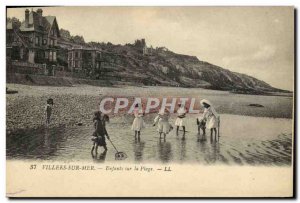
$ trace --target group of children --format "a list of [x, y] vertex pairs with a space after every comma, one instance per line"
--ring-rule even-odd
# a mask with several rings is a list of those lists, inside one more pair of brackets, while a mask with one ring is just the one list
[[[210, 102], [204, 99], [199, 102], [204, 109], [203, 114], [197, 118], [198, 134], [202, 130], [204, 136], [206, 133], [206, 129], [211, 130], [211, 137], [214, 131], [215, 136], [217, 136], [217, 129], [220, 125], [220, 118]], [[104, 147], [105, 152], [107, 151], [106, 142], [106, 138], [110, 139], [105, 126], [108, 121], [109, 123], [109, 117], [105, 114], [103, 114], [99, 111], [94, 113], [93, 123], [94, 121], [94, 131], [92, 140], [93, 144], [91, 152], [93, 155], [94, 149], [97, 152], [98, 147]], [[172, 131], [173, 127], [169, 122], [170, 112], [167, 108], [159, 110], [158, 115], [154, 119], [153, 126], [157, 126], [157, 130], [161, 139], [163, 134], [164, 141], [168, 133]], [[135, 108], [133, 112], [135, 118], [134, 118], [131, 129], [135, 132], [135, 139], [140, 140], [141, 130], [145, 127], [145, 123], [143, 118], [145, 114], [139, 104], [136, 104]], [[180, 126], [182, 127], [183, 133], [183, 138], [185, 137], [186, 129], [186, 117], [187, 111], [183, 104], [179, 102], [177, 113], [177, 117], [175, 121], [176, 131], [176, 135], [178, 135]], [[53, 99], [47, 99], [46, 112], [46, 125], [49, 125], [53, 104]]]
[[[220, 124], [220, 120], [219, 116], [208, 100], [204, 99], [199, 102], [204, 109], [203, 114], [197, 118], [198, 133], [200, 134], [201, 128], [204, 136], [206, 133], [206, 129], [209, 129], [211, 132], [211, 136], [213, 136], [213, 131], [215, 134], [215, 138], [217, 135], [217, 129]], [[170, 115], [170, 111], [166, 108], [160, 110], [154, 120], [153, 126], [157, 126], [157, 130], [159, 134], [161, 139], [163, 134], [163, 138], [166, 139], [166, 135], [174, 128], [169, 122]], [[141, 130], [144, 128], [145, 124], [143, 119], [144, 113], [141, 107], [137, 104], [135, 107], [134, 114], [135, 117], [132, 125], [132, 129], [135, 133], [135, 138], [140, 139]], [[176, 131], [176, 135], [178, 135], [180, 127], [182, 127], [183, 134], [183, 138], [185, 137], [186, 129], [185, 130], [186, 122], [186, 118], [187, 111], [183, 104], [179, 102], [177, 113], [177, 117], [175, 121]]]
[[[206, 133], [206, 129], [211, 130], [211, 138], [215, 133], [215, 139], [217, 135], [217, 129], [220, 125], [220, 118], [218, 114], [213, 107], [211, 103], [207, 100], [204, 99], [199, 102], [204, 109], [203, 114], [197, 118], [198, 134], [202, 130], [204, 136]], [[94, 134], [95, 138], [91, 139], [93, 140], [92, 154], [95, 148], [97, 154], [97, 151], [98, 146], [103, 146], [106, 153], [107, 149], [105, 139], [105, 135], [109, 140], [109, 137], [105, 127], [105, 123], [109, 121], [108, 115], [101, 115], [101, 112], [97, 111], [99, 112], [95, 112], [94, 119], [94, 126], [95, 130]], [[164, 141], [168, 133], [172, 131], [173, 127], [169, 122], [170, 112], [167, 108], [159, 110], [158, 115], [154, 119], [153, 126], [157, 126], [157, 130], [161, 139], [163, 134]], [[135, 133], [135, 139], [140, 140], [141, 130], [145, 127], [145, 123], [143, 118], [145, 114], [139, 104], [136, 104], [135, 108], [133, 112], [134, 118], [131, 128]], [[175, 121], [176, 130], [176, 134], [178, 137], [179, 128], [182, 127], [183, 133], [183, 138], [185, 137], [186, 129], [185, 130], [186, 122], [186, 117], [187, 111], [183, 104], [178, 104], [177, 117]]]

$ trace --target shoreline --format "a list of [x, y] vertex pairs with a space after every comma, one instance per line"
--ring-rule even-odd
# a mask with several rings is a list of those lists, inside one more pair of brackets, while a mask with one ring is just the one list
[[[292, 108], [293, 104], [293, 98], [285, 97], [277, 97], [274, 103], [275, 96], [234, 95], [228, 92], [203, 89], [193, 89], [154, 87], [136, 87], [128, 86], [120, 88], [116, 87], [99, 87], [83, 85], [79, 85], [75, 87], [29, 86], [31, 85], [7, 84], [8, 89], [18, 91], [18, 93], [12, 94], [6, 94], [6, 130], [11, 131], [19, 129], [27, 129], [40, 127], [44, 122], [44, 109], [46, 104], [46, 100], [50, 97], [54, 99], [53, 118], [52, 123], [56, 125], [63, 124], [70, 126], [80, 123], [91, 123], [94, 111], [98, 110], [98, 104], [100, 100], [105, 95], [113, 96], [124, 95], [129, 98], [136, 97], [152, 97], [164, 95], [175, 97], [196, 97], [207, 98], [214, 104], [216, 109], [219, 114], [226, 114], [247, 116], [292, 119], [293, 112]], [[248, 106], [253, 103], [257, 103], [263, 105], [263, 107], [258, 107]]]

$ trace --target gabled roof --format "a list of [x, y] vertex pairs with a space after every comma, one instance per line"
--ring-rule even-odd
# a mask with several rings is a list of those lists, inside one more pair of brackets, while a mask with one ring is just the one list
[[[27, 28], [25, 25], [25, 21], [22, 22], [20, 28], [20, 29], [22, 32], [27, 31], [41, 31], [41, 28], [43, 32], [44, 31], [49, 32], [49, 31], [53, 25], [56, 21], [56, 17], [54, 16], [44, 16], [40, 17], [38, 13], [34, 11], [31, 11], [29, 14], [29, 20]], [[40, 20], [41, 20], [41, 26], [43, 27], [40, 27]], [[42, 19], [40, 19], [41, 17]]]
[[44, 17], [51, 25], [55, 22], [53, 21], [57, 18], [54, 16], [46, 16]]

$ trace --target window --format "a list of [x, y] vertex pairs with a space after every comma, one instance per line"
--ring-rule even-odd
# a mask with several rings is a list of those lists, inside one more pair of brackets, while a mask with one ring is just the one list
[[75, 53], [75, 58], [78, 58], [78, 54], [80, 53], [76, 52]]
[[45, 51], [45, 58], [48, 59], [49, 59], [49, 52], [47, 51]]
[[23, 59], [24, 51], [23, 53], [23, 48], [21, 48], [20, 51], [20, 59]]
[[53, 57], [52, 52], [52, 51], [49, 51], [49, 61], [52, 61], [52, 55]]
[[39, 37], [36, 37], [35, 44], [38, 45], [39, 45]]
[[69, 59], [72, 59], [72, 52], [69, 52]]
[[48, 44], [47, 43], [47, 39], [44, 39], [43, 42], [44, 45]]
[[56, 61], [56, 52], [53, 52], [53, 61]]

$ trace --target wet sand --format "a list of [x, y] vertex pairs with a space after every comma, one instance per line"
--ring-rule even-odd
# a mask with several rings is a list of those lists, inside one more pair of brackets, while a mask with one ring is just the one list
[[[119, 151], [125, 152], [129, 158], [121, 162], [142, 163], [194, 163], [207, 165], [214, 164], [239, 165], [265, 165], [290, 166], [292, 158], [292, 120], [281, 118], [269, 118], [221, 114], [221, 122], [220, 138], [217, 140], [211, 138], [208, 131], [206, 136], [197, 134], [195, 115], [189, 115], [186, 137], [182, 139], [182, 130], [177, 137], [174, 130], [168, 135], [165, 141], [160, 139], [155, 127], [151, 126], [154, 115], [148, 115], [145, 119], [147, 126], [142, 132], [140, 140], [135, 140], [134, 135], [130, 128], [133, 118], [127, 116], [113, 118], [107, 126], [111, 139]], [[91, 137], [93, 131], [92, 126], [53, 126], [47, 129], [41, 128], [16, 131], [7, 135], [7, 159], [16, 159], [66, 161], [93, 161], [99, 163], [107, 161], [114, 161], [115, 157], [115, 151], [107, 139], [109, 151], [105, 154], [100, 153], [104, 150], [99, 148], [99, 153], [97, 157], [92, 157], [90, 152], [92, 144]], [[170, 122], [174, 124], [175, 119], [173, 116]]]
[[[284, 118], [292, 118], [293, 112], [293, 97], [273, 96], [247, 95], [235, 94], [223, 91], [210, 90], [197, 88], [192, 89], [186, 88], [164, 87], [134, 87], [130, 86], [116, 87], [101, 87], [82, 85], [74, 87], [38, 86], [32, 86], [16, 84], [7, 84], [8, 89], [18, 91], [18, 94], [6, 94], [6, 101], [7, 103], [6, 108], [7, 112], [6, 117], [7, 130], [8, 134], [13, 131], [20, 129], [25, 129], [40, 128], [44, 123], [45, 118], [44, 111], [46, 100], [50, 97], [54, 99], [55, 106], [53, 110], [52, 123], [56, 126], [62, 125], [73, 126], [80, 122], [87, 127], [90, 124], [93, 112], [98, 109], [98, 104], [101, 98], [105, 96], [147, 97], [159, 97], [163, 96], [176, 97], [194, 97], [198, 99], [206, 98], [212, 102], [219, 113], [261, 117]], [[263, 107], [248, 106], [251, 104], [256, 104], [263, 105]]]

